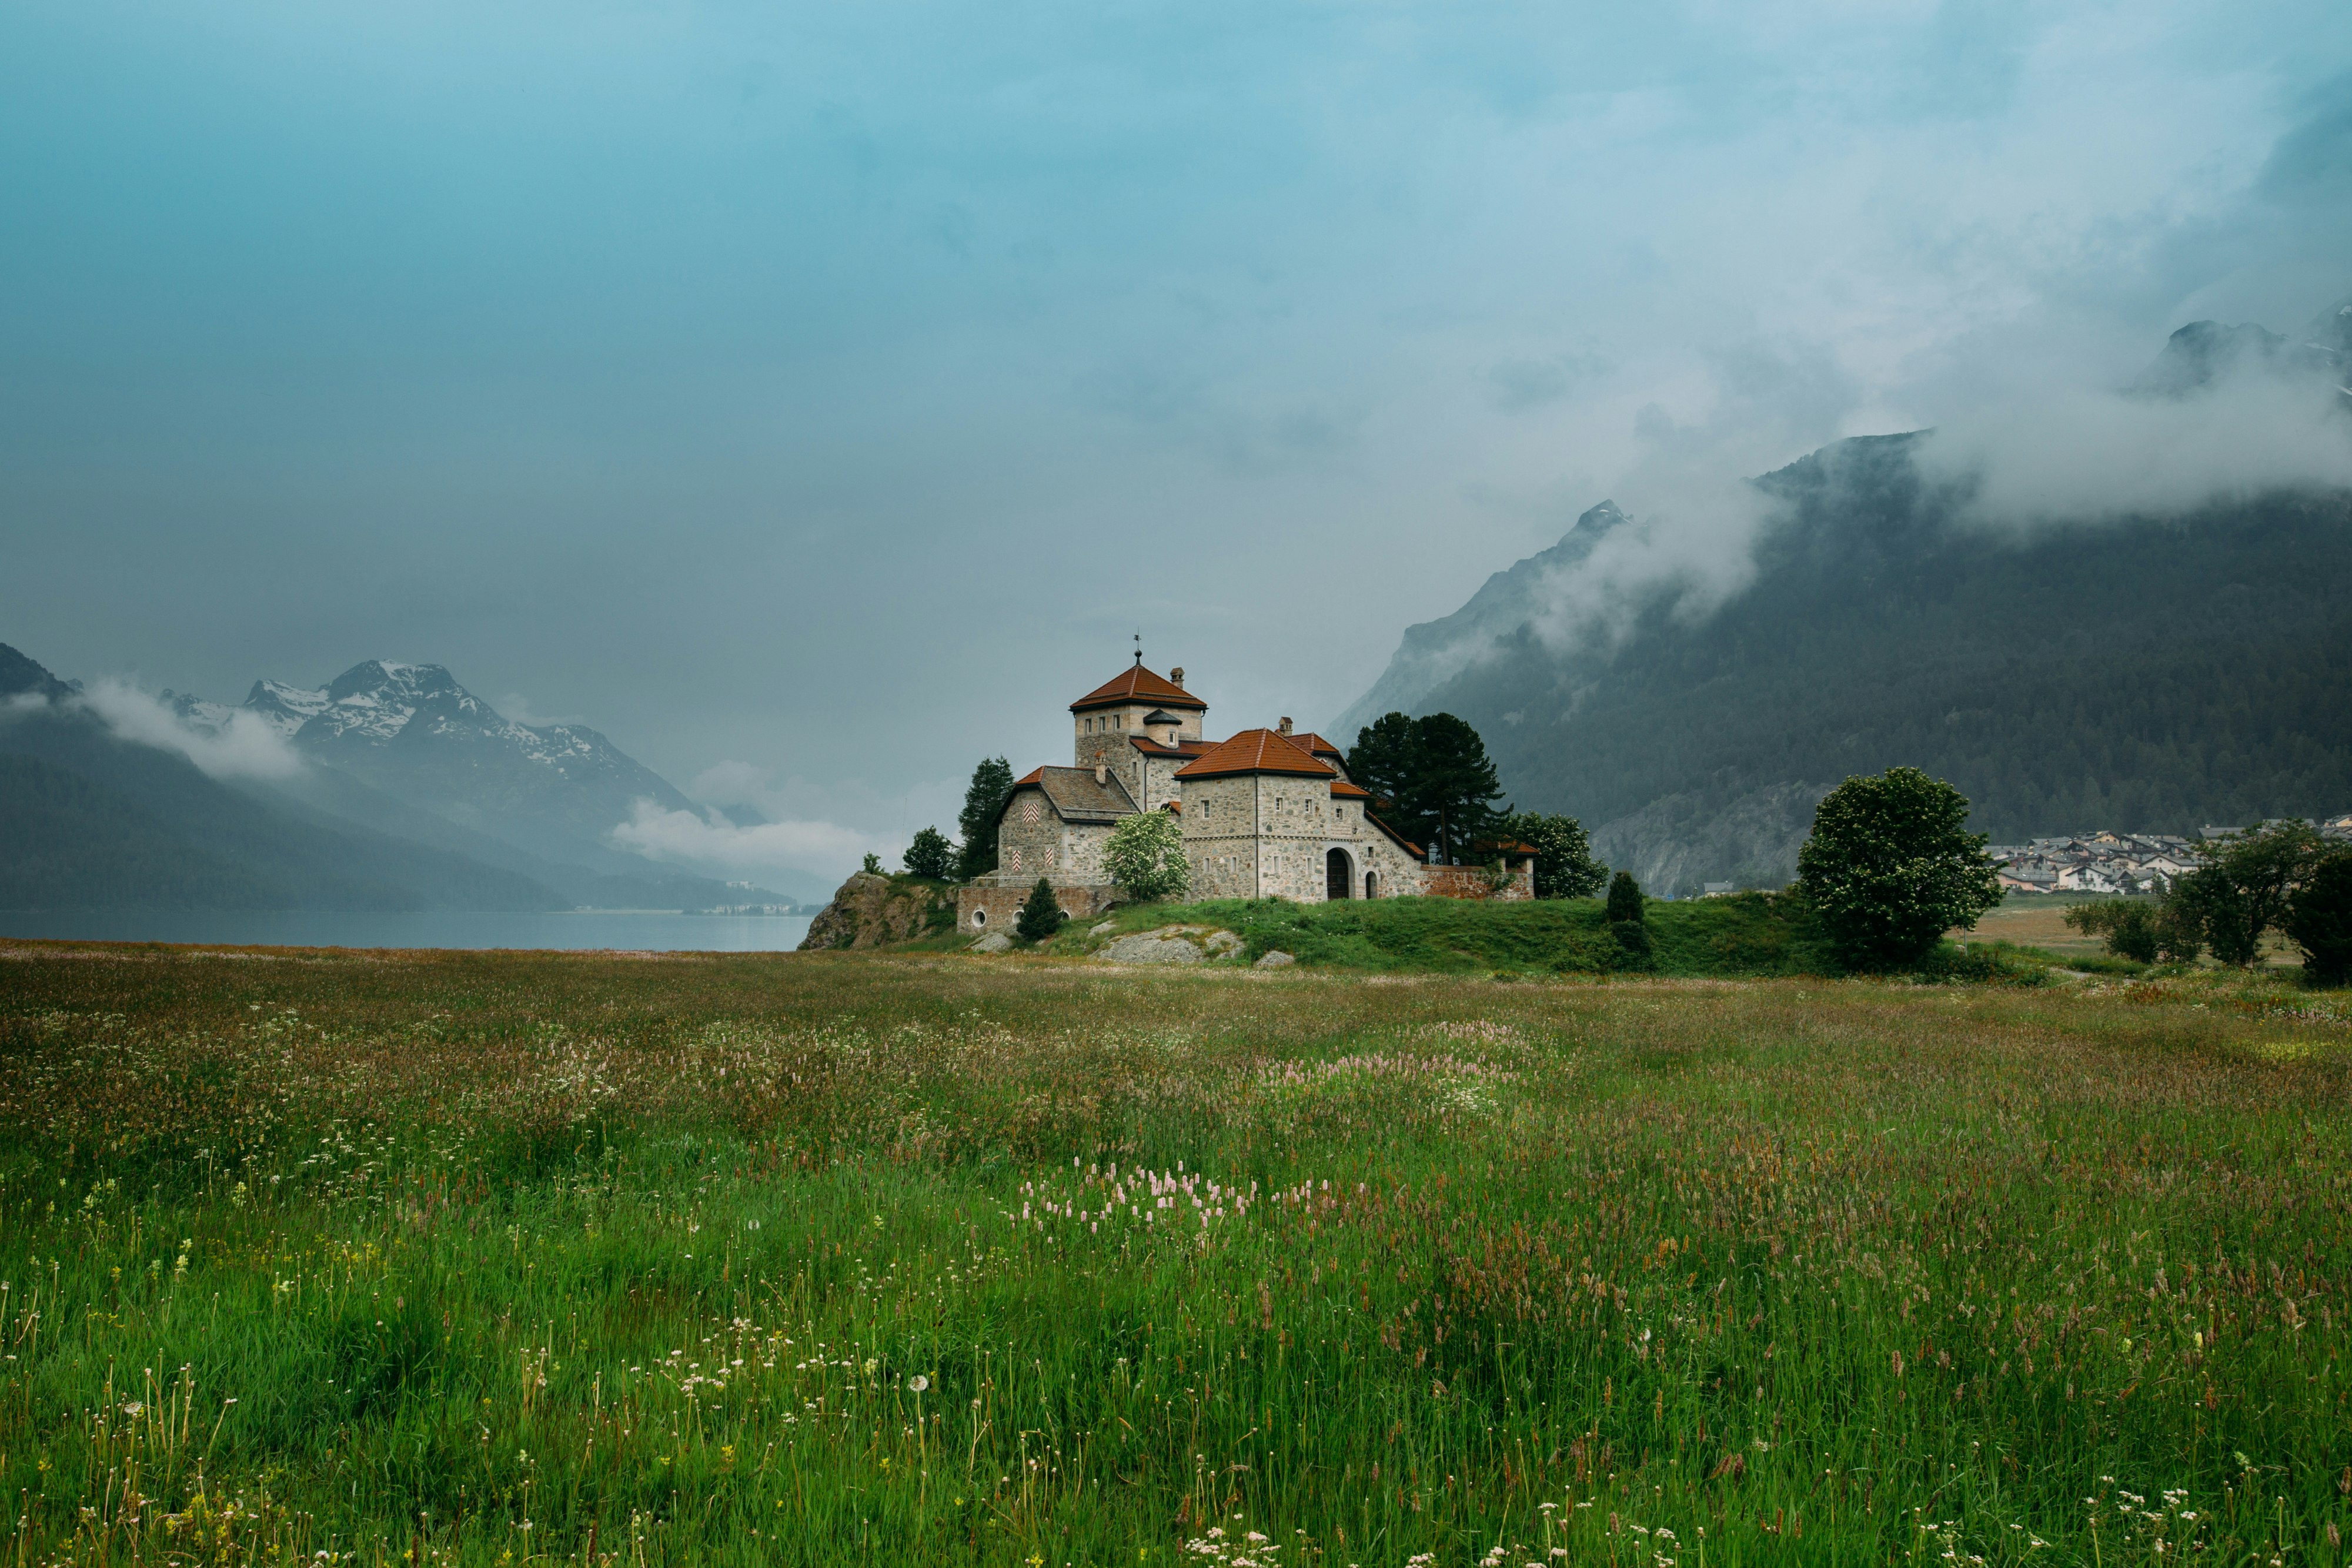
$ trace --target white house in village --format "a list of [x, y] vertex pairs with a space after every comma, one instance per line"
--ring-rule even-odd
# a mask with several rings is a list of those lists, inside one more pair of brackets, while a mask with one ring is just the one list
[[1482, 868], [1432, 865], [1425, 852], [1378, 820], [1368, 791], [1348, 779], [1340, 748], [1318, 735], [1295, 732], [1290, 719], [1213, 741], [1205, 737], [1206, 704], [1185, 689], [1181, 666], [1163, 676], [1143, 666], [1139, 653], [1133, 666], [1070, 704], [1074, 764], [1037, 768], [1016, 781], [997, 824], [998, 869], [959, 890], [959, 925], [976, 932], [1009, 926], [1014, 911], [1042, 876], [1073, 916], [1097, 914], [1117, 897], [1103, 866], [1103, 852], [1119, 821], [1144, 810], [1165, 810], [1179, 819], [1195, 898], [1278, 897], [1305, 902], [1423, 894], [1511, 898], [1533, 897], [1533, 859], [1522, 851], [1511, 857], [1506, 885], [1497, 891]]

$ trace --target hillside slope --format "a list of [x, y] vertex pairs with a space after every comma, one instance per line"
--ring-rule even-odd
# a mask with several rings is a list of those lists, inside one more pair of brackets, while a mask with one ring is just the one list
[[1662, 594], [1614, 645], [1538, 634], [1563, 565], [1620, 520], [1611, 507], [1588, 512], [1559, 549], [1496, 575], [1456, 616], [1411, 631], [1381, 684], [1334, 727], [1344, 737], [1387, 707], [1456, 713], [1482, 730], [1518, 806], [1579, 814], [1601, 854], [1661, 893], [1688, 892], [1710, 879], [1774, 885], [1789, 877], [1819, 796], [1847, 776], [1909, 763], [1949, 779], [1974, 802], [1974, 825], [2000, 841], [2109, 825], [2159, 831], [2352, 809], [2352, 495], [2275, 493], [2169, 516], [1995, 535], [1962, 517], [1963, 492], [1922, 477], [1914, 434], [1842, 441], [1756, 482], [1779, 508], [1757, 543], [1754, 581], [1711, 614], [1691, 622]]

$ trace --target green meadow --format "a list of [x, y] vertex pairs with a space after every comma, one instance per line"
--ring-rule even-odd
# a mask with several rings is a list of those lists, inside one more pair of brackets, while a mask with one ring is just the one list
[[1782, 1563], [2342, 1564], [2352, 1523], [2352, 1030], [2346, 1000], [2260, 975], [2009, 985], [1566, 974], [1474, 953], [1455, 974], [1136, 970], [1055, 956], [342, 954], [16, 945], [0, 948], [0, 1463], [13, 1563], [1330, 1564], [1691, 1568]]

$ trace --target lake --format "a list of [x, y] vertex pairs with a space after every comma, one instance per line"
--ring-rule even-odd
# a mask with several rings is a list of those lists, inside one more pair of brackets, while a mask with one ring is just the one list
[[392, 948], [528, 949], [747, 952], [796, 948], [811, 924], [808, 915], [704, 915], [661, 912], [265, 912], [117, 911], [74, 913], [0, 913], [0, 937], [217, 945]]

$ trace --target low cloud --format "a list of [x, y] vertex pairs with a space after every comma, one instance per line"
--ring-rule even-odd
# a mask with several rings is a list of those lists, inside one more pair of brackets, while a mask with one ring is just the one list
[[2268, 491], [2352, 487], [2352, 425], [2333, 380], [2315, 374], [2281, 374], [2246, 364], [2210, 388], [2182, 397], [2142, 397], [2089, 389], [2055, 390], [1990, 406], [1936, 429], [1922, 446], [1920, 465], [1930, 479], [1970, 486], [1972, 516], [1987, 527], [2019, 531], [2056, 523], [2093, 523], [2119, 517], [2171, 516]]
[[716, 811], [702, 813], [663, 808], [648, 799], [635, 801], [631, 819], [610, 830], [614, 845], [654, 860], [686, 865], [733, 880], [752, 880], [779, 872], [794, 872], [831, 878], [841, 876], [856, 868], [867, 852], [892, 856], [896, 846], [877, 836], [829, 821], [782, 821], [740, 827]]
[[528, 698], [523, 694], [511, 692], [498, 698], [495, 706], [501, 716], [527, 727], [539, 728], [561, 725], [577, 725], [584, 722], [579, 716], [555, 716], [536, 712]]
[[282, 736], [257, 715], [242, 709], [226, 709], [216, 724], [193, 725], [160, 698], [123, 681], [108, 677], [68, 701], [94, 714], [120, 738], [182, 755], [211, 778], [279, 780], [301, 774], [307, 764]]

